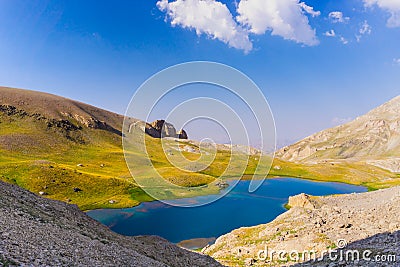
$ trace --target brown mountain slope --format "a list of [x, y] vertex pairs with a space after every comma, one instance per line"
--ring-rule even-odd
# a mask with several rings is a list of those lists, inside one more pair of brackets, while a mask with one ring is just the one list
[[346, 124], [322, 131], [306, 138], [292, 145], [283, 148], [276, 153], [277, 158], [289, 161], [298, 162], [316, 163], [329, 160], [365, 161], [371, 164], [385, 168], [395, 172], [399, 172], [400, 154], [400, 96], [398, 96], [388, 102]]
[[19, 110], [23, 110], [30, 114], [39, 114], [49, 119], [64, 120], [71, 120], [91, 128], [107, 129], [113, 131], [121, 131], [123, 119], [123, 116], [118, 114], [76, 101], [62, 97], [46, 93], [28, 90], [19, 89], [4, 87], [0, 87], [0, 104], [3, 106], [12, 106]]

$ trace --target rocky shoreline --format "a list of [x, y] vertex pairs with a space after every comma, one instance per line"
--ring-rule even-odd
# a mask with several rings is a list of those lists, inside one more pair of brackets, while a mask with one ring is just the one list
[[[203, 250], [203, 252], [215, 258], [223, 264], [230, 266], [330, 266], [400, 266], [400, 186], [366, 193], [317, 197], [301, 194], [289, 199], [290, 210], [279, 216], [270, 223], [256, 226], [239, 228], [223, 236], [219, 237], [213, 245]], [[331, 260], [325, 251], [345, 252], [356, 250], [360, 253], [358, 260], [351, 258]], [[296, 253], [289, 257], [291, 251], [297, 252], [301, 256], [306, 252], [315, 251], [316, 258], [322, 258], [314, 262], [312, 258], [303, 257], [296, 258]], [[270, 251], [282, 251], [287, 252], [283, 258], [279, 258], [277, 254], [271, 258]], [[369, 257], [364, 259], [361, 254], [366, 251]], [[379, 262], [375, 257], [381, 257]], [[326, 257], [321, 257], [322, 253]]]

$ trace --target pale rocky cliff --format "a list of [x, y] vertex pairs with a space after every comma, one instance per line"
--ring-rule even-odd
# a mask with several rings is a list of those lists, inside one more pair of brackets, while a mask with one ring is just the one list
[[400, 96], [397, 97], [348, 123], [329, 129], [320, 132], [310, 136], [292, 145], [283, 148], [276, 152], [276, 156], [281, 159], [288, 161], [310, 163], [316, 163], [328, 160], [367, 161], [367, 163], [396, 172], [400, 172]]

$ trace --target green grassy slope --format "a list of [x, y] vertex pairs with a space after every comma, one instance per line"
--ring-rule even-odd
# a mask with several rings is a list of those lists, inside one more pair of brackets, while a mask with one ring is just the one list
[[[121, 130], [123, 117], [82, 103], [47, 94], [30, 91], [0, 87], [0, 179], [17, 184], [35, 193], [43, 192], [46, 197], [57, 199], [76, 204], [82, 209], [130, 207], [151, 199], [135, 182], [127, 167], [122, 149]], [[156, 170], [170, 182], [183, 188], [178, 190], [156, 189], [165, 191], [162, 198], [190, 197], [207, 194], [219, 193], [218, 178], [225, 170], [232, 156], [228, 151], [219, 151], [213, 163], [207, 168], [195, 173], [176, 168], [167, 160], [161, 145], [161, 140], [146, 135], [147, 151]], [[131, 170], [135, 176], [145, 178], [152, 187], [152, 178], [141, 163], [145, 164], [147, 156], [139, 151], [128, 151], [130, 159], [137, 163], [138, 168]], [[238, 167], [247, 161], [247, 156], [240, 155], [233, 162], [232, 167], [226, 176], [239, 176], [243, 171]], [[258, 160], [252, 157], [246, 173], [253, 173]], [[190, 160], [196, 160], [200, 155], [196, 153], [182, 152], [183, 156]], [[173, 143], [174, 139], [165, 141]]]

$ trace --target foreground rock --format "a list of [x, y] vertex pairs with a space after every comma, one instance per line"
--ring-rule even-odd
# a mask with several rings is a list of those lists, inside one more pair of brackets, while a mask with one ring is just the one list
[[56, 201], [45, 199], [37, 196], [16, 186], [0, 182], [0, 266], [221, 266], [210, 257], [182, 249], [161, 238], [153, 236], [125, 237], [117, 234], [87, 216], [75, 206]]
[[[365, 193], [323, 197], [315, 197], [303, 194], [291, 198], [289, 203], [291, 209], [278, 217], [270, 223], [252, 227], [237, 229], [226, 235], [219, 237], [215, 244], [205, 249], [204, 253], [210, 255], [226, 265], [235, 266], [286, 266], [290, 265], [313, 266], [400, 266], [400, 187]], [[315, 251], [318, 258], [324, 250], [332, 250], [343, 247], [345, 253], [349, 250], [357, 249], [360, 254], [360, 261], [354, 261], [351, 255], [339, 262], [339, 258], [331, 260], [327, 256], [319, 261], [306, 261], [314, 259], [303, 252]], [[294, 250], [299, 254], [299, 260], [296, 259], [296, 253], [290, 257], [285, 255], [286, 260], [279, 259], [276, 254], [272, 257], [265, 258], [272, 250], [277, 251], [282, 250], [288, 253]], [[373, 262], [375, 255], [385, 256], [385, 262]], [[372, 251], [364, 260], [361, 254], [366, 251]], [[297, 263], [302, 261], [303, 254], [305, 263]], [[333, 252], [332, 257], [340, 252]]]

